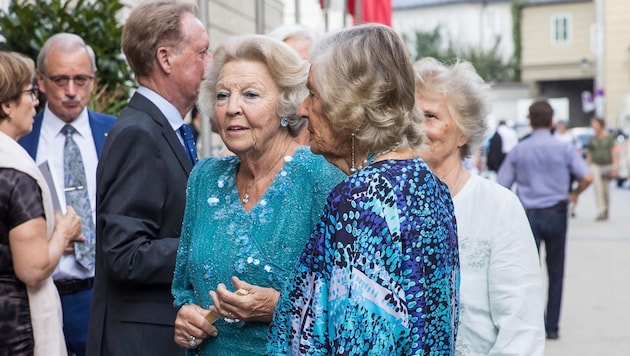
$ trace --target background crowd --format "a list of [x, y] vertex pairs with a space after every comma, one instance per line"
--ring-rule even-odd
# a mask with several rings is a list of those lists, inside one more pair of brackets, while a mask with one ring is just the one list
[[[528, 110], [533, 133], [520, 141], [502, 124], [496, 134], [497, 159], [492, 162], [497, 182], [469, 172], [465, 162], [478, 154], [488, 136], [489, 88], [468, 61], [445, 64], [429, 57], [412, 64], [400, 35], [386, 25], [366, 24], [321, 35], [303, 27], [282, 27], [267, 35], [236, 35], [209, 52], [210, 41], [193, 4], [174, 1], [148, 1], [135, 7], [124, 26], [120, 44], [139, 87], [117, 118], [87, 109], [98, 73], [93, 49], [74, 33], [52, 35], [42, 48], [36, 64], [18, 53], [0, 53], [0, 329], [0, 355], [91, 355], [374, 354], [543, 355], [545, 339], [558, 339], [568, 210], [592, 180], [597, 190], [600, 221], [608, 218], [608, 184], [618, 166], [601, 119], [591, 122], [596, 132], [585, 160], [571, 144], [551, 135], [553, 110], [545, 100], [535, 101]], [[209, 120], [225, 145], [222, 155], [199, 160], [195, 145], [200, 120]], [[550, 286], [545, 307], [538, 250], [544, 243]], [[47, 96], [42, 112], [36, 113], [39, 89]], [[184, 120], [193, 111], [190, 127]]]

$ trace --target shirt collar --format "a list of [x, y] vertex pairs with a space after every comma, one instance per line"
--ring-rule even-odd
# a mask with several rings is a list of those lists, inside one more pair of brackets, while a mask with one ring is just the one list
[[158, 108], [164, 115], [167, 119], [173, 130], [176, 130], [180, 128], [184, 122], [181, 115], [174, 105], [161, 96], [156, 92], [149, 88], [144, 86], [140, 86], [137, 91], [137, 93], [142, 95], [145, 97], [158, 107]]
[[[82, 137], [88, 137], [88, 135], [91, 135], [91, 130], [88, 117], [88, 111], [86, 106], [82, 111], [76, 119], [70, 123], [75, 129]], [[61, 132], [62, 128], [68, 123], [62, 120], [50, 110], [47, 103], [43, 114], [46, 119], [47, 125], [49, 129], [56, 135], [64, 135]]]

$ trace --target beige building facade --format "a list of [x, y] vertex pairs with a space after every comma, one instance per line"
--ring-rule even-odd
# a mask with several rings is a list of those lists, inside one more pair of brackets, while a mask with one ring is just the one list
[[521, 67], [522, 81], [531, 86], [534, 97], [568, 97], [570, 104], [570, 126], [587, 126], [591, 117], [598, 116], [605, 118], [610, 127], [630, 127], [630, 54], [630, 1], [610, 0], [530, 0], [521, 7]]
[[[211, 48], [213, 49], [219, 44], [223, 42], [228, 36], [250, 33], [267, 33], [284, 22], [285, 0], [182, 0], [197, 4], [200, 17], [207, 27], [211, 42]], [[122, 0], [121, 2], [126, 5], [126, 9], [121, 13], [121, 21], [123, 22], [130, 11], [137, 4], [143, 2], [143, 0]]]

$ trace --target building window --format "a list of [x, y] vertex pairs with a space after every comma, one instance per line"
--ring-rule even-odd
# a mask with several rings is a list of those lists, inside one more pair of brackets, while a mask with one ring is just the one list
[[571, 34], [571, 20], [569, 15], [556, 15], [552, 17], [552, 42], [558, 44], [564, 44], [570, 42]]

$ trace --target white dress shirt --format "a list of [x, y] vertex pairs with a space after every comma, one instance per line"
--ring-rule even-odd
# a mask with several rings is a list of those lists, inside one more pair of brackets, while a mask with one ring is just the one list
[[[36, 161], [38, 165], [48, 160], [48, 162], [55, 185], [54, 190], [51, 186], [51, 193], [57, 195], [62, 208], [65, 213], [66, 200], [64, 190], [64, 151], [65, 135], [60, 131], [67, 124], [49, 110], [46, 105], [36, 156]], [[98, 161], [98, 157], [89, 122], [87, 109], [83, 109], [81, 115], [70, 124], [78, 131], [72, 136], [80, 149], [85, 169], [88, 191], [93, 220], [96, 223], [96, 172]], [[85, 279], [94, 276], [94, 269], [88, 270], [77, 263], [73, 254], [64, 253], [53, 275], [53, 279], [57, 280], [74, 279]]]
[[161, 96], [156, 92], [144, 86], [140, 86], [137, 91], [137, 93], [145, 97], [154, 104], [155, 104], [162, 113], [167, 119], [172, 128], [176, 133], [183, 147], [185, 148], [184, 140], [180, 132], [179, 133], [179, 128], [185, 123], [182, 116], [174, 105]]

